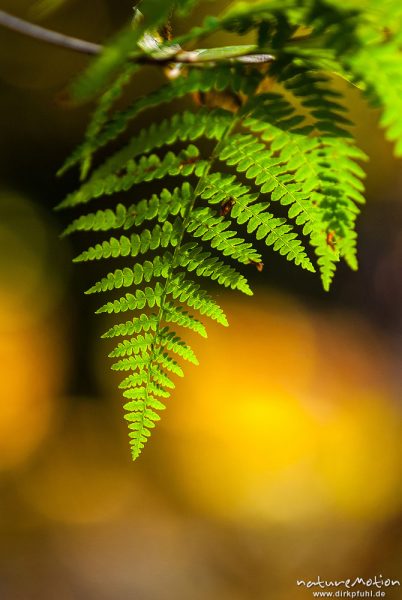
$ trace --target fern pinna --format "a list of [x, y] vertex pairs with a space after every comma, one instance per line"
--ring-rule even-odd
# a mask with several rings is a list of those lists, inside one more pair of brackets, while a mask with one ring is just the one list
[[[371, 103], [384, 107], [383, 124], [398, 153], [402, 153], [402, 96], [400, 8], [394, 0], [378, 4], [370, 0], [345, 3], [335, 0], [289, 0], [234, 3], [223, 15], [212, 17], [179, 39], [165, 39], [166, 22], [189, 9], [194, 2], [142, 1], [133, 26], [123, 31], [72, 87], [78, 101], [97, 97], [97, 105], [84, 140], [62, 170], [81, 164], [82, 185], [59, 205], [64, 208], [81, 208], [99, 197], [104, 206], [75, 218], [65, 233], [96, 232], [104, 238], [77, 256], [76, 262], [108, 260], [110, 272], [88, 289], [88, 294], [114, 293], [96, 312], [120, 315], [119, 322], [103, 335], [116, 340], [112, 368], [127, 374], [121, 383], [134, 460], [139, 455], [174, 387], [174, 375], [183, 376], [181, 360], [198, 363], [192, 348], [176, 333], [175, 327], [188, 328], [206, 338], [203, 316], [227, 326], [226, 316], [212, 295], [203, 289], [205, 278], [251, 296], [246, 274], [251, 264], [261, 269], [263, 257], [253, 246], [253, 238], [307, 271], [319, 271], [325, 290], [329, 289], [338, 262], [343, 259], [353, 269], [357, 269], [355, 224], [364, 198], [364, 153], [356, 147], [342, 95], [336, 88], [336, 78], [342, 78], [361, 89]], [[114, 110], [113, 106], [141, 68], [150, 65], [165, 69], [166, 82], [146, 96], [129, 101], [124, 109]], [[254, 37], [254, 44], [196, 50], [187, 50], [217, 31]], [[138, 132], [138, 119], [144, 111], [166, 104], [174, 106], [180, 100], [180, 112]], [[93, 154], [125, 132], [134, 121], [135, 136], [91, 172]], [[123, 203], [121, 194], [146, 183], [160, 184], [160, 191], [143, 199]], [[105, 207], [108, 197], [118, 194], [119, 203]], [[113, 267], [113, 259], [120, 259], [119, 268]]]

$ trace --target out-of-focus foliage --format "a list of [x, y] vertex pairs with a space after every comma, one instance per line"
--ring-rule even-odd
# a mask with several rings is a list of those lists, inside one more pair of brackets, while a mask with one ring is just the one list
[[[83, 143], [62, 168], [62, 172], [80, 162], [82, 179], [87, 178], [94, 153], [121, 135], [133, 119], [147, 110], [193, 95], [206, 108], [196, 111], [181, 110], [172, 119], [151, 125], [96, 168], [76, 192], [69, 194], [59, 207], [72, 209], [98, 198], [124, 193], [141, 184], [163, 182], [171, 177], [189, 179], [181, 187], [161, 192], [127, 207], [120, 202], [115, 209], [98, 210], [77, 218], [66, 231], [102, 232], [138, 229], [135, 233], [102, 239], [77, 257], [79, 262], [117, 258], [119, 265], [89, 289], [88, 294], [130, 289], [123, 297], [113, 298], [98, 309], [97, 313], [134, 313], [134, 319], [120, 323], [106, 332], [105, 337], [127, 337], [109, 355], [117, 359], [112, 368], [130, 373], [121, 383], [129, 424], [133, 459], [138, 457], [175, 385], [172, 376], [184, 375], [176, 357], [198, 364], [195, 354], [176, 332], [177, 326], [205, 334], [204, 325], [193, 315], [194, 310], [226, 326], [228, 321], [221, 308], [199, 282], [202, 276], [249, 295], [251, 291], [244, 274], [253, 264], [261, 272], [264, 259], [248, 239], [252, 236], [307, 271], [319, 270], [325, 291], [329, 289], [339, 260], [343, 259], [353, 270], [357, 270], [356, 219], [364, 202], [364, 172], [360, 163], [368, 158], [357, 146], [350, 130], [351, 123], [342, 94], [333, 88], [333, 78], [340, 77], [358, 87], [372, 104], [383, 107], [382, 122], [398, 156], [401, 152], [402, 135], [401, 14], [398, 10], [391, 26], [390, 15], [397, 3], [389, 1], [379, 10], [373, 2], [345, 4], [334, 0], [234, 3], [221, 15], [208, 17], [201, 26], [174, 40], [170, 34], [170, 18], [177, 6], [185, 11], [190, 3], [150, 1], [141, 3], [132, 27], [121, 31], [71, 89], [78, 102], [96, 96], [100, 99]], [[113, 111], [113, 105], [144, 64], [166, 64], [169, 81], [121, 110]], [[254, 36], [254, 46], [233, 46], [229, 49], [185, 52], [183, 47], [221, 31], [232, 33], [239, 42], [242, 35]], [[162, 154], [161, 148], [177, 144], [182, 147]], [[233, 261], [240, 263], [240, 269], [233, 268]], [[206, 153], [202, 140], [209, 141]]]
[[31, 13], [34, 18], [36, 17], [40, 19], [46, 17], [50, 15], [54, 12], [64, 7], [64, 5], [70, 0], [36, 0], [31, 8]]

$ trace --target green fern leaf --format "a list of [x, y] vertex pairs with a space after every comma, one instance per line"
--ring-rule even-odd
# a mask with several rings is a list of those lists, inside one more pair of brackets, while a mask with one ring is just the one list
[[[233, 3], [221, 16], [209, 16], [202, 25], [166, 43], [155, 30], [169, 15], [174, 3], [155, 0], [144, 2], [144, 21], [137, 21], [135, 31], [121, 34], [77, 84], [79, 99], [100, 96], [84, 140], [60, 171], [80, 163], [85, 181], [62, 201], [59, 208], [73, 208], [118, 195], [118, 202], [76, 217], [63, 233], [89, 232], [98, 236], [89, 248], [79, 253], [75, 262], [119, 260], [87, 293], [111, 293], [97, 312], [111, 314], [130, 313], [127, 319], [110, 327], [101, 337], [120, 340], [110, 354], [114, 370], [126, 373], [121, 384], [133, 458], [137, 458], [154, 428], [175, 385], [175, 377], [183, 377], [182, 361], [199, 364], [192, 348], [176, 332], [177, 327], [206, 337], [205, 316], [227, 327], [227, 316], [214, 298], [214, 288], [203, 289], [205, 280], [249, 295], [253, 294], [244, 272], [251, 263], [261, 267], [263, 246], [310, 272], [314, 272], [313, 256], [325, 289], [329, 288], [341, 258], [353, 269], [357, 269], [357, 244], [356, 223], [364, 198], [364, 153], [356, 147], [343, 95], [333, 86], [339, 76], [363, 91], [372, 103], [383, 107], [382, 125], [386, 128], [388, 138], [396, 142], [396, 153], [402, 153], [402, 78], [400, 74], [402, 13], [396, 0], [385, 0], [380, 11], [373, 0], [353, 0], [346, 6], [338, 0], [265, 0]], [[122, 110], [114, 110], [114, 104], [143, 63], [162, 61], [170, 79], [145, 96], [132, 98]], [[93, 155], [118, 137], [146, 111], [167, 105], [176, 114], [139, 131], [90, 173]], [[189, 50], [185, 48], [222, 31], [236, 38], [231, 47]], [[146, 198], [125, 200], [138, 185], [152, 188]], [[188, 0], [176, 5], [180, 12], [186, 12], [195, 2]], [[194, 108], [189, 100], [193, 95], [202, 108]], [[116, 298], [119, 288], [127, 293]], [[248, 34], [246, 46], [240, 37]]]
[[132, 320], [125, 323], [115, 325], [102, 335], [103, 338], [111, 338], [121, 336], [130, 336], [136, 333], [138, 334], [144, 331], [147, 332], [151, 330], [155, 332], [157, 330], [158, 322], [157, 313], [146, 314], [144, 313]]
[[124, 167], [125, 175], [110, 175], [104, 178], [97, 178], [83, 185], [81, 189], [67, 197], [57, 208], [71, 208], [81, 204], [85, 204], [98, 197], [112, 195], [121, 192], [126, 192], [139, 183], [146, 182], [177, 176], [188, 177], [194, 173], [199, 176], [203, 171], [207, 163], [199, 159], [199, 149], [191, 144], [177, 155], [169, 151], [161, 160], [157, 155], [143, 156], [138, 162], [131, 161]]
[[203, 198], [208, 200], [210, 204], [224, 204], [228, 202], [233, 202], [230, 214], [232, 218], [236, 220], [239, 225], [247, 224], [247, 233], [254, 233], [257, 240], [264, 239], [267, 246], [272, 246], [274, 250], [279, 252], [289, 260], [312, 272], [315, 270], [301, 242], [293, 228], [285, 219], [275, 218], [273, 214], [266, 211], [270, 204], [269, 202], [255, 203], [259, 196], [258, 194], [250, 194], [250, 188], [238, 183], [235, 177], [217, 173], [210, 178], [202, 195]]

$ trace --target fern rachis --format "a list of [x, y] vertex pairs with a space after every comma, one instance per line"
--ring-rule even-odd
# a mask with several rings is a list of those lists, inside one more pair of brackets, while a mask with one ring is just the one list
[[[156, 51], [143, 46], [141, 35], [150, 35], [175, 4], [183, 11], [185, 2], [171, 3], [143, 0], [144, 20], [139, 31], [132, 36], [138, 46], [134, 53], [127, 44], [127, 33], [115, 41], [120, 53], [111, 67], [101, 56], [77, 84], [78, 96], [96, 94], [104, 87], [84, 142], [73, 154], [61, 171], [80, 163], [83, 180], [79, 189], [68, 196], [59, 206], [82, 209], [87, 203], [119, 195], [119, 203], [77, 216], [64, 233], [93, 232], [104, 239], [79, 254], [76, 262], [124, 260], [127, 266], [114, 268], [87, 291], [94, 295], [124, 290], [124, 295], [109, 300], [96, 312], [114, 314], [135, 312], [133, 316], [109, 328], [103, 338], [122, 338], [111, 353], [114, 371], [130, 372], [121, 383], [129, 425], [133, 459], [138, 457], [174, 387], [173, 377], [184, 375], [178, 359], [198, 364], [193, 351], [177, 334], [174, 327], [191, 330], [206, 338], [205, 326], [193, 311], [227, 325], [223, 310], [203, 288], [205, 278], [248, 295], [252, 293], [244, 273], [253, 265], [261, 266], [263, 258], [250, 241], [252, 237], [309, 272], [320, 271], [325, 290], [329, 288], [340, 259], [357, 269], [355, 220], [364, 201], [363, 170], [359, 163], [367, 159], [354, 142], [343, 97], [332, 85], [338, 75], [361, 86], [377, 104], [382, 98], [387, 74], [395, 75], [395, 62], [400, 55], [400, 42], [381, 38], [381, 18], [373, 19], [372, 1], [345, 8], [336, 0], [294, 0], [237, 4], [221, 17], [210, 19], [181, 38], [167, 42], [155, 34]], [[147, 96], [134, 99], [125, 109], [113, 111], [114, 102], [141, 65], [131, 63], [140, 58], [167, 62], [168, 81]], [[146, 110], [187, 98], [186, 109], [141, 131], [90, 173], [93, 154], [120, 135]], [[244, 47], [193, 52], [194, 60], [202, 56], [201, 64], [169, 65], [170, 56], [179, 57], [183, 46], [221, 30], [241, 35], [252, 31], [257, 43], [246, 48], [252, 54], [247, 58]], [[402, 125], [395, 106], [400, 101], [396, 96], [393, 107], [387, 98], [384, 121], [399, 149], [402, 140]], [[126, 204], [122, 196], [143, 183], [162, 184], [161, 192]], [[361, 66], [371, 42], [373, 51], [371, 65], [381, 64], [385, 70], [379, 83], [374, 85], [371, 70], [366, 79]], [[258, 65], [258, 52], [268, 64]], [[190, 105], [193, 95], [202, 108]], [[308, 34], [299, 36], [297, 27], [303, 27]]]

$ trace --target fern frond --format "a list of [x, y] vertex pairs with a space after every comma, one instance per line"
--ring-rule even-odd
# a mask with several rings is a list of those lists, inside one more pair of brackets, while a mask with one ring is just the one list
[[[101, 96], [88, 125], [82, 149], [81, 168], [80, 167], [81, 179], [86, 179], [92, 163], [92, 157], [96, 144], [97, 137], [107, 122], [109, 117], [109, 113], [113, 105], [122, 94], [125, 86], [128, 84], [138, 69], [137, 65], [133, 64], [127, 64], [122, 73], [118, 76], [113, 84]], [[65, 171], [70, 167], [66, 162]]]
[[110, 314], [144, 309], [146, 307], [153, 308], [155, 305], [159, 307], [163, 296], [163, 289], [160, 283], [157, 282], [154, 289], [147, 286], [144, 290], [136, 290], [135, 294], [126, 294], [124, 297], [112, 302], [108, 302], [96, 311], [97, 314], [106, 313]]
[[147, 31], [154, 29], [165, 20], [175, 6], [175, 0], [147, 0], [147, 2], [141, 5], [141, 13], [137, 12], [140, 18], [134, 19], [132, 25], [124, 28], [119, 34], [104, 47], [102, 52], [88, 67], [72, 86], [71, 91], [75, 100], [81, 102], [87, 101], [93, 98], [102, 91], [115, 74], [119, 74], [120, 69], [124, 70], [129, 60], [140, 53], [140, 48], [144, 49], [143, 38]]
[[76, 193], [69, 195], [57, 208], [71, 208], [81, 204], [85, 204], [92, 200], [101, 196], [109, 196], [121, 192], [126, 192], [139, 183], [155, 181], [169, 176], [173, 177], [177, 176], [188, 177], [194, 173], [198, 176], [202, 174], [207, 162], [199, 159], [200, 155], [198, 148], [192, 144], [177, 154], [170, 151], [161, 159], [156, 155], [144, 156], [138, 161], [131, 161], [124, 167], [125, 175], [110, 175], [104, 178], [97, 178], [85, 184]]
[[124, 287], [131, 287], [134, 285], [139, 285], [144, 281], [148, 283], [155, 278], [162, 278], [167, 279], [169, 276], [171, 264], [173, 257], [170, 253], [165, 253], [164, 255], [155, 257], [152, 261], [148, 260], [142, 264], [136, 263], [133, 268], [126, 267], [123, 269], [118, 269], [110, 273], [84, 293], [91, 294], [110, 291]]
[[98, 189], [97, 183], [121, 172], [139, 156], [144, 156], [156, 149], [175, 144], [176, 142], [195, 141], [202, 137], [219, 140], [232, 118], [231, 112], [221, 109], [209, 111], [202, 109], [194, 113], [186, 111], [181, 114], [165, 120], [160, 124], [153, 124], [149, 128], [144, 129], [123, 148], [111, 157], [102, 165], [95, 170], [88, 182], [84, 183], [78, 191], [66, 198], [60, 207], [72, 206], [77, 203], [75, 199], [80, 196], [89, 199], [94, 189]]
[[115, 325], [102, 335], [102, 338], [111, 338], [121, 336], [130, 336], [137, 333], [152, 331], [156, 331], [158, 323], [158, 316], [156, 313], [146, 314], [144, 313], [137, 317], [125, 323]]
[[[74, 99], [78, 102], [85, 102], [94, 98], [98, 94], [104, 92], [106, 86], [115, 75], [120, 76], [119, 69], [121, 68], [125, 69], [128, 57], [133, 51], [141, 36], [141, 31], [139, 27], [135, 30], [127, 27], [116, 36], [109, 44], [105, 46], [100, 56], [93, 61], [86, 70], [73, 84], [71, 88], [71, 92]], [[110, 104], [108, 99], [105, 104]], [[106, 90], [105, 94], [109, 94]]]
[[218, 250], [225, 256], [244, 264], [248, 264], [261, 261], [261, 255], [253, 248], [251, 243], [247, 242], [242, 238], [236, 236], [236, 232], [228, 229], [230, 225], [223, 217], [217, 216], [208, 208], [201, 208], [194, 211], [187, 227], [187, 231], [195, 238], [199, 238], [203, 241], [209, 241], [212, 248]]
[[302, 66], [298, 67], [291, 62], [281, 69], [279, 79], [310, 114], [310, 122], [305, 121], [305, 116], [297, 114], [296, 108], [278, 94], [263, 94], [256, 98], [253, 111], [243, 126], [260, 135], [261, 142], [249, 135], [239, 134], [224, 151], [222, 157], [230, 164], [236, 164], [239, 172], [246, 171], [246, 177], [254, 179], [263, 194], [269, 193], [271, 201], [279, 200], [282, 205], [289, 206], [288, 217], [303, 227], [303, 234], [308, 235], [317, 255], [324, 286], [328, 290], [341, 252], [353, 269], [356, 263], [353, 233], [357, 209], [355, 203], [363, 201], [361, 177], [365, 174], [354, 159], [364, 160], [364, 154], [356, 149], [350, 134], [344, 127], [351, 122], [344, 116], [345, 109], [338, 99], [338, 94], [324, 85], [329, 83], [326, 78]]
[[202, 337], [207, 338], [207, 333], [204, 325], [192, 315], [181, 306], [175, 306], [169, 302], [165, 302], [165, 310], [164, 317], [166, 322], [169, 323], [176, 324], [181, 327], [189, 329], [197, 333]]
[[233, 203], [230, 213], [231, 218], [235, 219], [239, 225], [247, 224], [247, 233], [254, 233], [257, 240], [264, 239], [267, 246], [272, 246], [274, 250], [279, 252], [289, 260], [305, 269], [314, 272], [315, 270], [300, 239], [289, 223], [284, 218], [276, 218], [272, 213], [267, 212], [270, 202], [255, 202], [259, 198], [259, 194], [251, 194], [249, 188], [237, 182], [235, 177], [216, 173], [209, 180], [205, 189], [202, 194], [203, 198], [208, 200], [210, 204], [224, 204], [228, 202]]
[[[339, 0], [264, 0], [234, 3], [220, 16], [207, 18], [203, 24], [178, 38], [165, 42], [154, 29], [166, 18], [175, 3], [149, 0], [144, 5], [144, 20], [137, 23], [137, 31], [118, 38], [114, 58], [108, 49], [82, 79], [81, 99], [103, 91], [83, 143], [66, 162], [62, 171], [80, 162], [86, 180], [58, 206], [70, 209], [119, 194], [118, 203], [77, 217], [63, 233], [96, 232], [96, 242], [77, 256], [76, 262], [119, 260], [118, 265], [88, 289], [88, 294], [113, 292], [96, 313], [131, 313], [128, 319], [109, 328], [102, 338], [121, 338], [109, 356], [117, 360], [111, 368], [127, 373], [121, 385], [134, 460], [139, 455], [175, 385], [175, 377], [184, 375], [180, 360], [198, 364], [193, 350], [176, 332], [177, 327], [207, 337], [203, 316], [227, 326], [227, 317], [211, 291], [207, 292], [199, 281], [207, 280], [250, 295], [251, 290], [243, 271], [251, 262], [262, 268], [262, 245], [311, 273], [317, 265], [325, 289], [329, 288], [340, 259], [356, 270], [356, 221], [364, 200], [364, 153], [356, 147], [342, 93], [333, 86], [339, 76], [361, 89], [374, 104], [383, 106], [382, 123], [390, 140], [396, 141], [396, 152], [402, 154], [402, 77], [401, 73], [402, 13], [396, 0], [385, 0], [380, 6], [372, 0], [352, 0], [347, 5]], [[187, 100], [182, 111], [141, 130], [89, 174], [93, 154], [120, 136], [142, 113], [192, 96], [202, 108], [193, 108]], [[112, 112], [114, 103], [142, 61], [166, 63], [169, 81], [145, 96], [130, 100], [125, 109]], [[247, 46], [199, 49], [190, 54], [184, 47], [221, 31], [234, 36], [253, 35]], [[152, 183], [151, 196], [124, 201], [124, 193]], [[184, 178], [183, 183], [171, 191], [168, 178]], [[185, 12], [196, 2], [187, 0], [176, 5]], [[186, 57], [187, 66], [179, 65], [181, 47]], [[256, 54], [254, 67], [244, 53]], [[269, 65], [257, 65], [259, 57], [269, 61]], [[116, 298], [116, 290], [124, 288], [126, 294]], [[132, 48], [127, 42], [128, 38], [136, 40]], [[105, 93], [104, 83], [112, 81]], [[391, 19], [394, 10], [398, 25]]]
[[118, 239], [113, 237], [85, 251], [73, 260], [76, 262], [83, 262], [113, 258], [125, 257], [129, 256], [134, 257], [159, 248], [175, 247], [179, 240], [182, 221], [177, 219], [173, 224], [166, 220], [162, 226], [158, 224], [151, 230], [145, 229], [140, 234], [134, 233], [129, 237], [123, 235]]
[[139, 156], [148, 154], [152, 151], [166, 146], [170, 146], [178, 142], [195, 141], [202, 137], [219, 140], [232, 118], [231, 113], [223, 109], [215, 109], [211, 111], [201, 109], [196, 112], [183, 111], [183, 113], [174, 115], [171, 119], [165, 119], [160, 124], [155, 123], [144, 129], [119, 151], [113, 155], [92, 174], [91, 181], [121, 171], [128, 162]]
[[179, 273], [176, 277], [172, 279], [167, 287], [166, 294], [172, 296], [174, 300], [178, 300], [183, 304], [187, 304], [188, 307], [193, 308], [199, 311], [201, 315], [207, 316], [218, 323], [224, 326], [228, 326], [227, 318], [222, 309], [212, 298], [209, 294], [202, 290], [201, 286], [190, 280], [185, 279], [184, 273]]
[[[205, 93], [214, 90], [220, 91], [229, 90], [236, 94], [243, 90], [246, 94], [254, 85], [255, 81], [252, 76], [249, 81], [245, 80], [240, 70], [229, 70], [225, 68], [216, 68], [212, 70], [208, 69], [191, 70], [183, 77], [175, 79], [148, 95], [138, 99], [126, 109], [116, 113], [98, 136], [93, 151], [98, 150], [116, 138], [125, 131], [131, 121], [147, 110], [179, 99], [197, 92]], [[59, 173], [63, 173], [67, 169], [81, 161], [87, 150], [84, 143], [73, 153]]]
[[172, 389], [175, 387], [173, 383], [170, 379], [166, 374], [166, 370], [173, 375], [176, 375], [180, 377], [184, 377], [184, 373], [178, 362], [166, 353], [161, 351], [154, 354], [154, 362], [157, 363], [156, 369], [157, 369], [158, 376], [154, 376], [156, 381], [163, 386], [169, 387], [168, 381], [172, 383]]
[[130, 340], [125, 340], [119, 344], [110, 354], [109, 352], [109, 357], [113, 358], [127, 356], [135, 355], [141, 353], [143, 353], [151, 347], [155, 340], [155, 336], [150, 334], [143, 335], [138, 335], [137, 337]]
[[136, 204], [132, 204], [127, 208], [122, 204], [119, 203], [114, 211], [111, 209], [99, 210], [95, 213], [90, 213], [80, 217], [72, 222], [66, 229], [63, 235], [68, 235], [75, 232], [90, 231], [101, 231], [105, 232], [115, 229], [129, 229], [135, 226], [140, 226], [146, 221], [150, 221], [156, 218], [161, 224], [170, 216], [176, 216], [183, 212], [191, 196], [191, 188], [187, 182], [180, 188], [176, 188], [171, 192], [165, 188], [158, 197], [155, 193], [149, 200], [145, 199]]
[[248, 295], [253, 294], [245, 277], [239, 273], [232, 267], [226, 264], [210, 253], [204, 251], [202, 247], [197, 244], [188, 243], [183, 249], [179, 262], [179, 266], [184, 267], [190, 272], [194, 271], [197, 275], [207, 277], [226, 287], [239, 290]]
[[180, 357], [189, 362], [195, 365], [199, 364], [195, 354], [191, 347], [182, 340], [175, 332], [170, 330], [169, 327], [165, 327], [159, 332], [158, 338], [163, 348], [176, 354]]
[[[124, 393], [124, 397], [134, 398], [134, 393], [138, 393], [139, 397], [144, 398], [144, 389], [142, 388], [143, 384], [147, 382], [147, 373], [142, 370], [138, 373], [134, 373], [124, 379], [119, 385], [119, 389], [128, 390]], [[130, 388], [136, 388], [141, 387], [139, 391]], [[170, 396], [169, 392], [165, 392], [169, 395], [166, 397]]]
[[[340, 253], [352, 268], [356, 268], [356, 249], [354, 241], [354, 225], [358, 210], [356, 204], [364, 203], [364, 186], [361, 180], [365, 174], [355, 160], [366, 161], [366, 155], [356, 147], [352, 135], [344, 128], [345, 120], [343, 115], [345, 111], [340, 101], [340, 95], [328, 87], [328, 79], [322, 75], [311, 72], [308, 68], [304, 66], [283, 71], [284, 85], [298, 98], [309, 112], [314, 122], [314, 134], [318, 145], [303, 154], [310, 162], [309, 167], [315, 182], [313, 200], [317, 205], [319, 216], [319, 228], [315, 227], [312, 237], [312, 244], [316, 247], [325, 287], [329, 287]], [[332, 238], [328, 244], [328, 236]]]
[[402, 53], [401, 38], [386, 40], [386, 34], [378, 35], [369, 30], [362, 33], [362, 44], [358, 52], [347, 58], [346, 65], [352, 72], [358, 81], [364, 82], [366, 89], [366, 94], [371, 103], [375, 106], [381, 106], [383, 110], [379, 124], [386, 130], [386, 136], [388, 140], [395, 143], [395, 152], [396, 156], [402, 156], [402, 125], [400, 117], [402, 110], [402, 75], [401, 71]]

